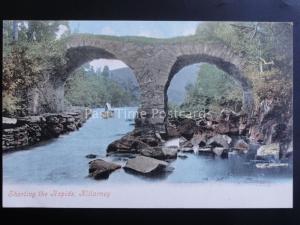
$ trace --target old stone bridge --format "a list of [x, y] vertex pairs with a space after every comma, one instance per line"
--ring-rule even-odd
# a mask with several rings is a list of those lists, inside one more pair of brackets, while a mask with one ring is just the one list
[[173, 76], [184, 67], [192, 64], [204, 62], [216, 65], [219, 68], [231, 75], [236, 84], [240, 86], [243, 91], [243, 107], [246, 112], [250, 112], [253, 104], [252, 87], [251, 83], [246, 77], [243, 70], [245, 63], [242, 57], [234, 53], [231, 49], [224, 45], [219, 43], [205, 42], [200, 41], [192, 37], [187, 37], [168, 39], [161, 39], [130, 37], [117, 37], [98, 35], [75, 35], [64, 40], [64, 44], [66, 59], [66, 64], [57, 70], [51, 79], [51, 87], [53, 92], [51, 99], [55, 106], [53, 111], [63, 111], [64, 107], [64, 85], [71, 72], [85, 63], [95, 59], [117, 59], [122, 61], [132, 69], [136, 77], [140, 87], [141, 95], [141, 105], [139, 111], [146, 112], [146, 116], [139, 118], [140, 125], [150, 128], [154, 128], [163, 132], [165, 129], [165, 117], [161, 117], [156, 111], [167, 112], [167, 90]]

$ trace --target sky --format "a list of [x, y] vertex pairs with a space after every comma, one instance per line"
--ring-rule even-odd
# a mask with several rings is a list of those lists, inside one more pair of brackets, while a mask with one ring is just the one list
[[[200, 22], [192, 21], [69, 21], [70, 28], [72, 32], [84, 33], [99, 34], [119, 36], [141, 36], [157, 38], [169, 38], [179, 36], [185, 36], [194, 34], [197, 26]], [[124, 67], [128, 67], [124, 63], [118, 60], [110, 60], [101, 59], [97, 60], [93, 60], [90, 64], [96, 69], [101, 68], [101, 70], [106, 65], [112, 70]]]

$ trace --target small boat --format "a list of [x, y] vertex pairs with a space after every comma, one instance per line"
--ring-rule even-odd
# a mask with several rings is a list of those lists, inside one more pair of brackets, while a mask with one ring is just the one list
[[114, 116], [114, 112], [111, 107], [111, 104], [110, 103], [106, 103], [105, 106], [105, 111], [100, 113], [102, 114], [101, 115], [103, 119], [113, 118], [112, 117]]

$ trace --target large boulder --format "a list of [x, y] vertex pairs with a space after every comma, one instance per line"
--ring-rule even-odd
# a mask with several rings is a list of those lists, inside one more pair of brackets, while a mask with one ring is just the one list
[[110, 173], [120, 168], [121, 168], [121, 166], [117, 164], [105, 161], [101, 159], [97, 159], [92, 161], [91, 160], [89, 167], [89, 176], [93, 177], [95, 179], [106, 179], [109, 177]]
[[108, 145], [107, 150], [108, 153], [138, 153], [140, 149], [150, 148], [150, 146], [144, 142], [140, 140], [139, 139], [139, 138], [134, 136], [130, 134], [128, 134], [120, 139], [115, 141]]
[[222, 147], [226, 149], [229, 149], [229, 144], [230, 144], [232, 140], [229, 136], [225, 135], [221, 135], [219, 134], [212, 137], [213, 138], [208, 139], [207, 144], [208, 145], [212, 146], [213, 147]]
[[140, 141], [147, 144], [148, 145], [154, 147], [158, 146], [161, 141], [154, 135], [156, 134], [152, 135], [153, 134], [149, 135], [144, 135], [139, 137], [138, 140], [139, 141]]
[[151, 174], [159, 172], [161, 172], [169, 165], [167, 162], [163, 161], [148, 157], [142, 156], [137, 156], [137, 157], [132, 159], [128, 159], [128, 160], [124, 168], [126, 171], [131, 171], [136, 172], [142, 174]]
[[178, 130], [181, 136], [185, 137], [187, 139], [191, 139], [193, 136], [195, 132], [196, 126], [196, 121], [195, 121], [191, 119], [185, 118], [187, 119], [182, 120], [178, 126], [177, 127]]
[[280, 151], [280, 147], [279, 143], [271, 143], [273, 144], [263, 145], [257, 150], [256, 158], [259, 159], [267, 159], [265, 160], [273, 159], [278, 160], [279, 158]]

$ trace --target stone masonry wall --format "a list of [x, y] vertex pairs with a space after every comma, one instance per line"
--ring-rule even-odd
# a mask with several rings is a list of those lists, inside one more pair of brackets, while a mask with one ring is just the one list
[[[70, 132], [79, 129], [82, 125], [91, 115], [91, 109], [81, 109], [81, 110], [65, 112], [63, 113], [52, 114], [48, 113], [37, 116], [31, 116], [14, 119], [3, 118], [2, 124], [3, 128], [2, 133], [2, 148], [3, 152], [7, 152], [12, 150], [16, 150], [22, 147], [30, 146], [43, 141], [58, 137], [62, 134]], [[6, 122], [8, 121], [14, 121], [12, 122]]]

